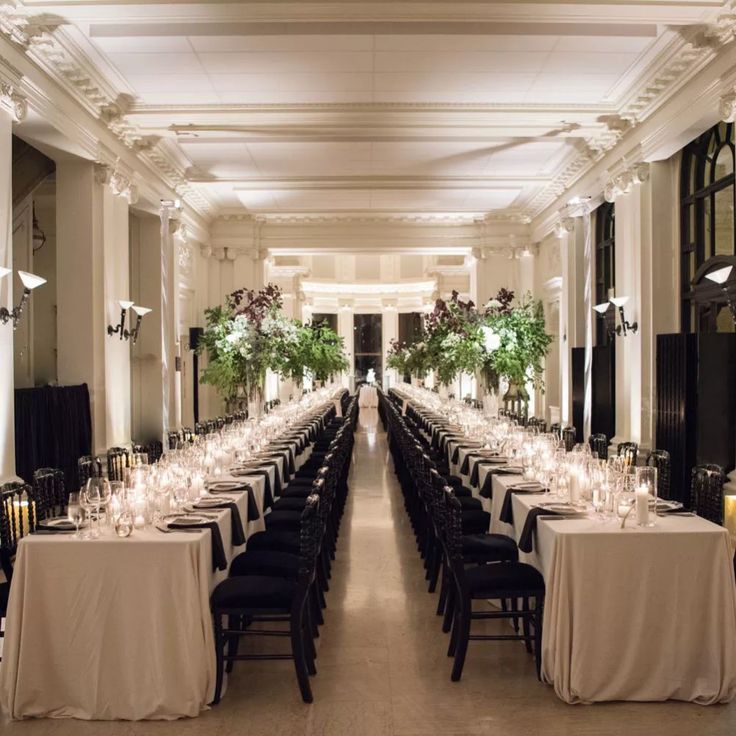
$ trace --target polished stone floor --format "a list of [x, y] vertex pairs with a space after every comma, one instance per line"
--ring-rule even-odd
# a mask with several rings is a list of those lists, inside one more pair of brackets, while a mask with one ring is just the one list
[[222, 704], [197, 719], [172, 723], [87, 723], [75, 721], [0, 723], [2, 736], [67, 736], [188, 736], [237, 734], [279, 736], [488, 735], [520, 736], [578, 734], [589, 736], [615, 735], [723, 736], [736, 734], [736, 705], [705, 708], [687, 703], [568, 706], [557, 699], [551, 688], [537, 681], [532, 660], [520, 642], [471, 642], [462, 682], [450, 682], [450, 661], [446, 656], [447, 639], [435, 614], [436, 596], [427, 594], [423, 571], [388, 459], [385, 437], [374, 410], [363, 411], [357, 436], [350, 500], [344, 520], [324, 625], [318, 644], [318, 674], [312, 682], [316, 702], [308, 707], [301, 702], [290, 662], [245, 662], [237, 664]]

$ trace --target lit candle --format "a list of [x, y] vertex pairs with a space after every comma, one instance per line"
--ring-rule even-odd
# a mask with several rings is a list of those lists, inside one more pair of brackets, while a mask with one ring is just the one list
[[649, 522], [649, 493], [646, 485], [642, 485], [637, 488], [635, 492], [636, 514], [637, 524], [641, 526], [647, 526]]

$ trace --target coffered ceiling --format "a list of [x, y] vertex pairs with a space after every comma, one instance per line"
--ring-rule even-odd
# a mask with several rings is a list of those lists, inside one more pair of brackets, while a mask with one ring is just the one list
[[[357, 2], [155, 2], [25, 1], [7, 16], [31, 38], [48, 35], [108, 98], [97, 110], [133, 148], [155, 159], [206, 214], [308, 215], [357, 213], [373, 216], [405, 214], [480, 216], [491, 213], [531, 219], [556, 198], [579, 172], [613, 146], [672, 92], [680, 79], [698, 70], [698, 62], [671, 69], [695, 38], [717, 34], [727, 3], [708, 0], [630, 0], [626, 2]], [[78, 94], [80, 86], [37, 47], [38, 58]]]

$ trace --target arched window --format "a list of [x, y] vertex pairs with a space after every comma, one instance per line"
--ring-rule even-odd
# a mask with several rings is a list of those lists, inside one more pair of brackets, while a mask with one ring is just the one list
[[[613, 203], [603, 202], [596, 211], [596, 283], [595, 304], [601, 304], [608, 301], [611, 294], [615, 287], [615, 207]], [[609, 344], [608, 322], [604, 319], [597, 319], [597, 345], [601, 346]]]
[[719, 123], [686, 146], [683, 150], [681, 169], [681, 289], [682, 299], [681, 328], [683, 332], [714, 331], [734, 331], [728, 307], [722, 300], [706, 301], [697, 298], [693, 282], [700, 267], [715, 256], [732, 256], [736, 253], [734, 244], [735, 218], [734, 153], [734, 124]]

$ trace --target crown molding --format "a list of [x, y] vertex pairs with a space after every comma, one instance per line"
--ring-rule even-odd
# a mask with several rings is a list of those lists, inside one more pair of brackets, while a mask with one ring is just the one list
[[[148, 156], [142, 157], [151, 168], [194, 209], [206, 218], [211, 217], [215, 208], [207, 196], [189, 185], [184, 175], [187, 166], [175, 167], [171, 155], [147, 146], [145, 138], [125, 117], [132, 100], [129, 88], [118, 92], [124, 81], [116, 72], [114, 83], [110, 82], [105, 74], [89, 57], [89, 44], [77, 29], [63, 27], [63, 22], [60, 18], [46, 14], [34, 16], [21, 3], [16, 1], [0, 6], [0, 34], [8, 40], [40, 70], [50, 78], [86, 112], [105, 126], [122, 144], [136, 155], [146, 151]], [[112, 67], [106, 63], [104, 71], [110, 74]], [[95, 54], [95, 62], [101, 57]]]
[[[336, 0], [318, 3], [290, 2], [274, 2], [270, 0], [247, 0], [243, 2], [156, 3], [122, 2], [115, 3], [57, 2], [50, 0], [27, 0], [28, 6], [63, 7], [66, 17], [77, 22], [111, 27], [134, 24], [177, 24], [210, 25], [208, 33], [213, 34], [212, 28], [232, 33], [231, 24], [242, 23], [249, 27], [268, 23], [321, 24], [339, 27], [347, 23], [373, 23], [402, 22], [407, 24], [406, 33], [431, 32], [426, 23], [442, 24], [444, 32], [448, 32], [447, 23], [455, 33], [464, 30], [473, 34], [477, 23], [518, 23], [517, 34], [527, 28], [544, 23], [569, 24], [590, 24], [602, 29], [606, 25], [622, 26], [621, 2], [588, 2], [548, 3], [537, 0], [515, 0], [511, 2], [469, 2], [462, 0], [446, 3], [406, 1], [384, 2], [343, 2]], [[713, 5], [710, 0], [694, 0], [690, 2], [654, 2], [643, 0], [630, 0], [627, 4], [627, 24], [683, 24], [700, 22]], [[324, 28], [312, 27], [308, 33], [324, 33]], [[119, 11], [120, 6], [127, 8], [126, 14], [121, 17]]]

